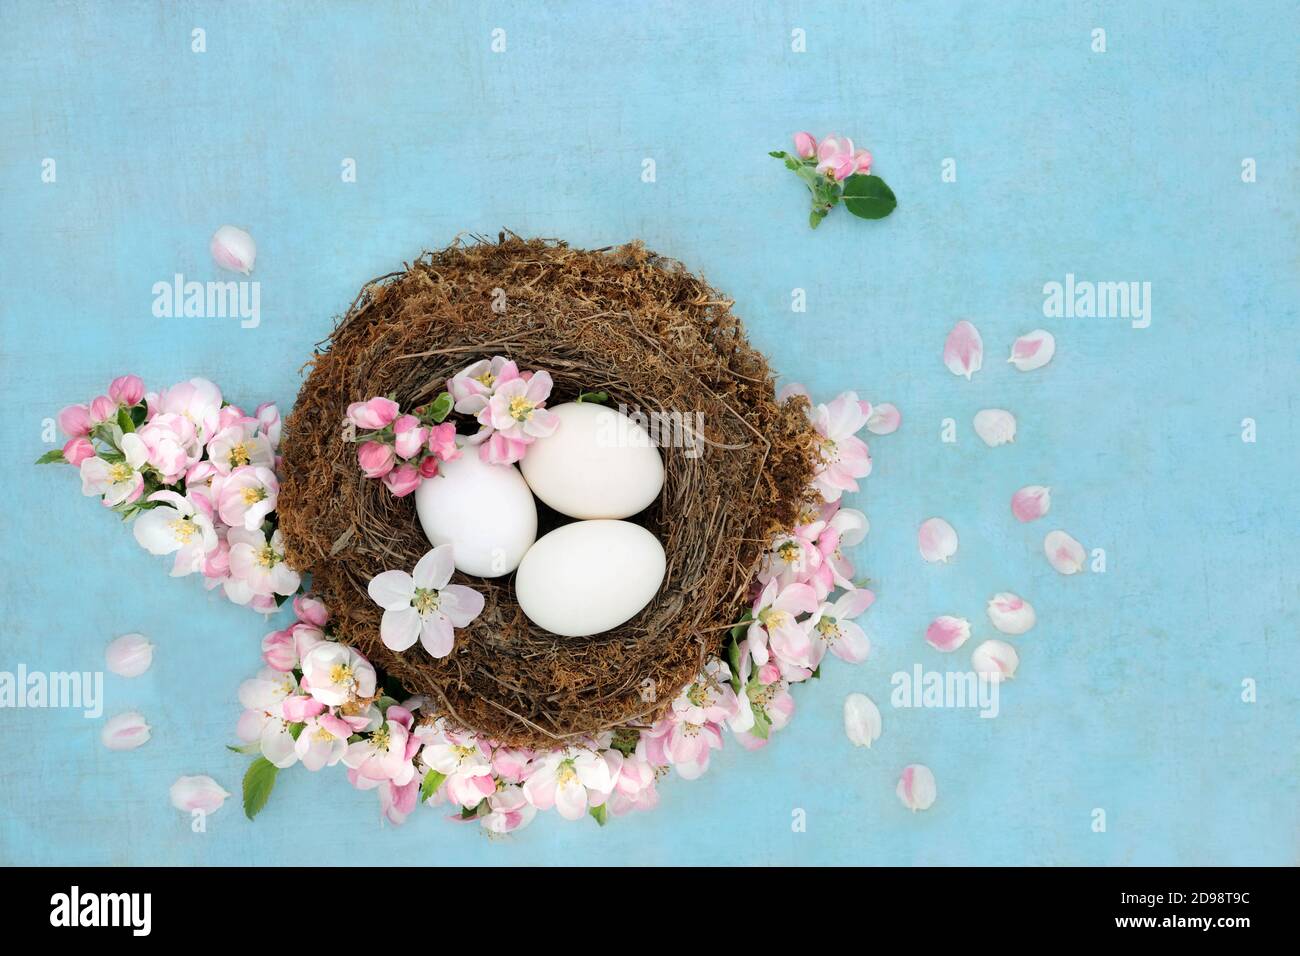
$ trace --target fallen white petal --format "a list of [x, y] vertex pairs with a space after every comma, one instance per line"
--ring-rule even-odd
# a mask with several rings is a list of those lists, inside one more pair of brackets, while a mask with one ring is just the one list
[[124, 634], [112, 641], [106, 649], [106, 661], [109, 670], [117, 675], [130, 678], [138, 676], [148, 670], [152, 663], [154, 646], [138, 633]]
[[1014, 647], [1004, 641], [993, 639], [982, 643], [972, 652], [972, 664], [977, 673], [995, 682], [1014, 677], [1019, 664], [1019, 657]]
[[1054, 569], [1064, 575], [1072, 575], [1082, 570], [1086, 559], [1086, 554], [1082, 545], [1065, 531], [1055, 530], [1047, 534], [1044, 540], [1044, 551], [1049, 562]]
[[220, 787], [209, 775], [183, 776], [177, 779], [170, 789], [170, 797], [172, 805], [179, 810], [190, 812], [196, 810], [211, 813], [219, 809], [230, 794]]
[[1010, 592], [1000, 592], [990, 599], [987, 605], [988, 618], [997, 630], [1010, 635], [1022, 635], [1036, 624], [1036, 615], [1032, 606], [1022, 598]]
[[981, 337], [975, 326], [968, 321], [962, 320], [955, 325], [946, 338], [943, 354], [943, 359], [946, 366], [953, 373], [970, 379], [973, 373], [982, 367], [983, 346]]
[[912, 764], [904, 768], [895, 791], [903, 805], [912, 811], [927, 810], [933, 805], [937, 796], [937, 784], [933, 773], [926, 765]]
[[944, 519], [936, 517], [926, 520], [920, 527], [918, 533], [918, 544], [921, 555], [928, 563], [945, 562], [958, 551], [958, 537], [952, 526]]
[[1032, 371], [1049, 363], [1054, 355], [1055, 347], [1054, 336], [1045, 330], [1037, 329], [1017, 339], [1013, 344], [1009, 361], [1020, 371]]
[[872, 433], [878, 435], [885, 435], [890, 434], [897, 430], [901, 423], [901, 414], [894, 404], [884, 403], [879, 405], [873, 406], [873, 410], [867, 421], [866, 428]]
[[845, 732], [851, 742], [856, 746], [871, 747], [872, 743], [880, 737], [882, 729], [882, 718], [877, 705], [866, 696], [860, 693], [852, 693], [846, 697], [843, 710]]
[[1015, 441], [1017, 423], [1013, 414], [1003, 409], [983, 409], [975, 415], [973, 425], [975, 432], [988, 446], [993, 447]]
[[135, 749], [147, 742], [151, 735], [151, 728], [139, 712], [128, 712], [113, 717], [106, 722], [101, 733], [101, 741], [109, 750], [122, 751]]
[[1022, 488], [1015, 492], [1011, 500], [1011, 509], [1015, 517], [1022, 522], [1029, 522], [1044, 516], [1050, 509], [1051, 501], [1050, 488], [1044, 486], [1030, 485]]
[[969, 639], [971, 631], [970, 622], [965, 619], [946, 615], [935, 619], [928, 627], [925, 634], [925, 640], [934, 648], [943, 652], [950, 652], [956, 650]]
[[213, 235], [210, 242], [210, 252], [217, 265], [228, 270], [248, 274], [252, 271], [256, 257], [256, 243], [247, 231], [231, 225], [223, 225]]

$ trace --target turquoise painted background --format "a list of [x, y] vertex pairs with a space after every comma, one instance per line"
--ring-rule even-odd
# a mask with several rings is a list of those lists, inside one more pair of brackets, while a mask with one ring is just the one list
[[[69, 711], [0, 710], [0, 862], [115, 864], [635, 863], [1296, 864], [1298, 855], [1297, 446], [1297, 12], [1293, 3], [875, 3], [869, 4], [5, 3], [0, 46], [0, 397], [1, 669], [95, 670], [111, 636], [141, 630], [159, 645], [153, 670], [133, 682], [106, 675], [107, 714], [139, 708], [155, 727], [152, 741], [134, 753], [108, 753], [97, 740], [101, 724]], [[731, 293], [755, 340], [786, 374], [825, 398], [846, 387], [903, 409], [901, 432], [871, 441], [876, 468], [858, 502], [873, 522], [858, 559], [881, 595], [867, 620], [874, 656], [859, 668], [832, 662], [819, 683], [798, 689], [795, 721], [760, 754], [729, 745], [701, 781], [666, 780], [659, 810], [597, 827], [547, 816], [505, 843], [422, 810], [402, 829], [380, 825], [375, 795], [351, 790], [341, 770], [288, 772], [255, 824], [231, 801], [196, 835], [167, 799], [178, 774], [209, 773], [234, 793], [247, 760], [223, 749], [233, 738], [238, 683], [257, 669], [261, 619], [167, 573], [80, 490], [71, 470], [35, 469], [44, 419], [130, 370], [155, 387], [204, 374], [240, 404], [293, 403], [302, 363], [364, 281], [463, 231], [494, 234], [501, 226], [593, 247], [639, 238]], [[994, 721], [956, 710], [895, 710], [888, 705], [891, 673], [950, 664], [920, 639], [932, 616], [962, 614], [990, 637], [982, 605], [996, 590], [1016, 590], [1038, 607], [1039, 627], [1017, 641], [1023, 664]], [[844, 131], [871, 149], [902, 205], [880, 224], [836, 214], [810, 234], [801, 186], [767, 154], [798, 129]], [[248, 227], [259, 243], [262, 323], [152, 317], [153, 282], [217, 278], [206, 241], [226, 221]], [[1152, 283], [1152, 324], [1042, 317], [1042, 285], [1065, 277]], [[1043, 560], [1041, 536], [1057, 526], [1107, 554], [1107, 572], [1061, 578]], [[983, 331], [987, 366], [968, 384], [939, 362], [944, 334], [962, 316]], [[870, 751], [851, 748], [840, 726], [842, 699], [865, 691], [884, 711], [884, 736]], [[950, 566], [925, 566], [915, 551], [916, 525], [935, 513], [955, 524], [963, 546]], [[1043, 325], [1056, 333], [1059, 353], [1047, 369], [1020, 375], [1002, 361], [1015, 336]], [[940, 799], [928, 813], [908, 814], [892, 791], [907, 762], [933, 767]], [[970, 431], [973, 413], [986, 406], [1010, 408], [1021, 420], [1016, 444], [989, 450]], [[1053, 487], [1052, 514], [1034, 526], [1011, 520], [1009, 495], [1030, 482]], [[939, 441], [944, 418], [956, 420], [957, 442]], [[357, 182], [340, 181], [343, 158], [356, 160]], [[807, 312], [791, 312], [793, 289], [807, 290]], [[1258, 441], [1242, 442], [1242, 419], [1257, 421]], [[57, 161], [57, 182], [41, 182], [43, 159]], [[206, 53], [191, 52], [193, 28], [206, 30]], [[1092, 52], [1092, 29], [1106, 30], [1106, 53]], [[657, 182], [642, 182], [642, 159], [655, 159]], [[791, 832], [793, 810], [806, 810], [807, 832]], [[940, 181], [945, 158], [956, 160], [957, 182]], [[807, 53], [791, 52], [794, 29], [806, 31]], [[1244, 158], [1256, 160], [1257, 182], [1241, 181]], [[1257, 682], [1257, 703], [1241, 701], [1244, 679]], [[506, 51], [490, 51], [493, 29], [505, 29]], [[1094, 808], [1106, 810], [1106, 833], [1092, 832]]]

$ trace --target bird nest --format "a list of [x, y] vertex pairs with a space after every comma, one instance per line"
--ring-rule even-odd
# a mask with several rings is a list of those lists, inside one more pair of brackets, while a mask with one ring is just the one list
[[[793, 524], [812, 477], [816, 449], [803, 398], [778, 403], [765, 357], [749, 345], [730, 301], [679, 265], [635, 244], [590, 251], [503, 234], [498, 242], [477, 240], [426, 253], [406, 269], [368, 282], [316, 355], [284, 430], [282, 479], [278, 509], [290, 565], [312, 575], [312, 588], [330, 607], [337, 633], [412, 693], [426, 697], [428, 709], [481, 734], [516, 746], [553, 747], [578, 736], [649, 723], [700, 671], [747, 608], [756, 564], [774, 533]], [[640, 411], [655, 420], [700, 423], [703, 444], [660, 442], [667, 477], [658, 501], [633, 519], [653, 532], [664, 546], [668, 566], [661, 589], [645, 609], [616, 629], [582, 638], [558, 637], [529, 622], [515, 599], [512, 576], [487, 580], [457, 573], [453, 580], [485, 593], [485, 610], [458, 638], [450, 656], [435, 660], [419, 644], [400, 654], [385, 647], [378, 636], [381, 611], [367, 595], [368, 580], [386, 569], [411, 569], [430, 546], [416, 518], [413, 496], [396, 498], [378, 481], [365, 478], [343, 428], [348, 404], [386, 394], [408, 409], [433, 400], [453, 374], [475, 361], [500, 354], [554, 377], [551, 405], [575, 399], [581, 392], [605, 391], [610, 404]], [[539, 535], [563, 519], [542, 509]]]

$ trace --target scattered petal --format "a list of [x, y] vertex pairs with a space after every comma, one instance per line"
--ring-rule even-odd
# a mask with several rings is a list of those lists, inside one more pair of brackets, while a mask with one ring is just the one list
[[1022, 598], [1010, 592], [1000, 592], [990, 599], [987, 605], [988, 616], [995, 628], [1003, 633], [1011, 635], [1022, 635], [1031, 629], [1036, 623], [1036, 615], [1032, 606]]
[[882, 718], [878, 707], [870, 698], [860, 693], [852, 693], [846, 697], [843, 710], [845, 731], [848, 738], [855, 746], [870, 748], [873, 742], [880, 738], [882, 727]]
[[1031, 485], [1020, 488], [1011, 498], [1011, 509], [1015, 517], [1022, 522], [1029, 522], [1042, 517], [1050, 510], [1051, 500], [1049, 487], [1043, 486]]
[[941, 616], [933, 621], [926, 630], [925, 639], [931, 646], [942, 652], [950, 652], [956, 650], [969, 639], [971, 631], [969, 620], [951, 616]]
[[1072, 575], [1082, 570], [1086, 559], [1086, 554], [1082, 545], [1065, 531], [1056, 530], [1047, 534], [1044, 540], [1044, 550], [1049, 562], [1055, 570], [1064, 575]]
[[976, 327], [968, 321], [964, 320], [958, 322], [948, 334], [943, 351], [943, 360], [947, 368], [954, 374], [964, 376], [969, 380], [973, 373], [981, 369], [983, 350], [982, 340]]
[[106, 658], [108, 669], [115, 674], [129, 678], [139, 676], [149, 669], [152, 662], [154, 645], [150, 644], [141, 634], [131, 633], [119, 637], [111, 642], [106, 649]]
[[972, 664], [977, 673], [996, 683], [1014, 677], [1019, 664], [1019, 657], [1014, 647], [1004, 641], [993, 639], [982, 643], [972, 652]]
[[256, 257], [256, 243], [248, 232], [232, 225], [223, 225], [213, 235], [210, 242], [210, 252], [217, 265], [225, 269], [247, 275], [252, 271]]
[[945, 562], [956, 553], [958, 546], [958, 537], [952, 526], [944, 519], [935, 517], [927, 520], [921, 525], [918, 534], [918, 544], [921, 555], [928, 563]]
[[1017, 423], [1013, 414], [1003, 409], [983, 409], [974, 416], [973, 427], [979, 437], [990, 447], [995, 447], [1015, 440]]
[[113, 717], [106, 722], [101, 733], [101, 740], [106, 748], [116, 751], [133, 750], [147, 742], [151, 735], [151, 728], [139, 712], [128, 712]]
[[199, 810], [205, 813], [212, 813], [219, 809], [230, 794], [218, 785], [210, 776], [203, 775], [183, 776], [177, 779], [170, 789], [171, 803], [176, 809], [187, 812]]
[[1009, 361], [1021, 372], [1038, 369], [1048, 364], [1054, 355], [1055, 347], [1054, 335], [1042, 329], [1037, 329], [1017, 339], [1013, 344]]
[[897, 795], [904, 806], [913, 811], [926, 810], [932, 806], [937, 796], [937, 784], [933, 773], [926, 765], [910, 764], [902, 772], [896, 790]]
[[884, 435], [891, 434], [899, 428], [901, 423], [901, 414], [895, 405], [888, 403], [874, 406], [866, 424], [868, 431], [877, 435]]

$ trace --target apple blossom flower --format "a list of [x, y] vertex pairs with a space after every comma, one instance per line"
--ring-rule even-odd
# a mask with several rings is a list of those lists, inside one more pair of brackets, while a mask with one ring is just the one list
[[151, 424], [158, 415], [176, 414], [190, 422], [199, 443], [205, 443], [217, 430], [218, 420], [222, 405], [222, 394], [216, 385], [206, 379], [194, 378], [188, 381], [177, 384], [157, 395], [153, 403], [157, 413], [149, 418]]
[[488, 812], [479, 817], [480, 825], [492, 834], [506, 834], [527, 826], [536, 816], [537, 808], [529, 803], [522, 787], [518, 785], [506, 785], [498, 788], [487, 797]]
[[63, 457], [66, 462], [78, 468], [85, 461], [96, 456], [96, 450], [93, 444], [85, 437], [76, 437], [71, 439], [63, 446], [62, 453]]
[[165, 412], [154, 416], [133, 434], [146, 446], [148, 463], [158, 472], [163, 484], [175, 484], [190, 467], [198, 463], [202, 454], [202, 445], [195, 425], [189, 418], [177, 413]]
[[809, 415], [819, 439], [818, 445], [821, 461], [812, 483], [828, 502], [838, 500], [844, 491], [858, 491], [857, 480], [871, 474], [871, 461], [868, 446], [855, 434], [866, 425], [871, 413], [870, 404], [859, 400], [856, 393], [850, 391], [842, 394], [828, 404], [821, 404], [812, 409]]
[[285, 563], [283, 534], [277, 528], [268, 541], [263, 531], [232, 527], [227, 531], [227, 540], [230, 545], [230, 567], [231, 581], [227, 584], [226, 593], [235, 603], [247, 604], [259, 596], [269, 598], [273, 595], [292, 595], [298, 588], [301, 576]]
[[[860, 161], [864, 162], [867, 169], [870, 165], [870, 156], [865, 150], [855, 151], [852, 140], [847, 137], [842, 137], [837, 134], [832, 134], [825, 137], [817, 144], [816, 153], [817, 160], [816, 171], [832, 175], [838, 181], [842, 181], [857, 172]], [[860, 160], [859, 154], [865, 154]]]
[[613, 790], [622, 755], [616, 751], [597, 752], [588, 747], [568, 747], [563, 749], [541, 754], [534, 760], [534, 767], [522, 787], [529, 802], [538, 809], [545, 810], [554, 806], [562, 817], [571, 820], [580, 819], [592, 807], [603, 805]]
[[[789, 683], [782, 679], [768, 683], [752, 682], [746, 686], [745, 693], [757, 723], [760, 717], [766, 720], [768, 727], [768, 735], [785, 727], [793, 715], [796, 703], [789, 692]], [[760, 749], [768, 743], [768, 737], [760, 736], [751, 730], [735, 732], [737, 742], [749, 750]]]
[[497, 383], [490, 400], [476, 415], [481, 427], [472, 440], [480, 445], [480, 457], [491, 463], [508, 463], [519, 459], [528, 444], [537, 438], [552, 435], [560, 423], [558, 417], [544, 406], [552, 388], [552, 381], [548, 372], [540, 371], [526, 377], [521, 376]]
[[420, 468], [408, 462], [397, 466], [381, 477], [382, 482], [395, 497], [403, 497], [415, 491], [424, 479]]
[[393, 423], [395, 439], [394, 446], [397, 456], [403, 459], [409, 459], [419, 454], [429, 438], [429, 429], [421, 424], [419, 419], [413, 415], [407, 414], [399, 417]]
[[357, 447], [358, 462], [363, 472], [367, 478], [381, 478], [389, 473], [395, 465], [396, 461], [395, 451], [392, 445], [384, 442], [371, 440], [364, 442]]
[[312, 647], [302, 658], [301, 667], [303, 688], [314, 698], [331, 708], [374, 697], [376, 685], [376, 673], [372, 665], [360, 654], [349, 646], [332, 641], [324, 641]]
[[147, 500], [160, 503], [157, 507], [147, 510], [136, 520], [133, 531], [137, 542], [153, 555], [176, 554], [170, 576], [185, 576], [202, 570], [206, 555], [217, 547], [218, 540], [211, 516], [205, 509], [205, 499], [191, 499], [172, 491], [162, 490], [150, 495]]
[[137, 376], [128, 374], [114, 379], [110, 384], [108, 391], [109, 397], [120, 406], [133, 407], [142, 401], [145, 391], [143, 381]]
[[796, 620], [798, 613], [812, 613], [817, 607], [818, 603], [815, 591], [808, 584], [794, 583], [782, 587], [774, 580], [768, 582], [753, 605], [752, 616], [746, 635], [750, 652], [758, 664], [766, 664], [769, 658], [769, 642], [772, 651], [795, 663], [804, 662], [812, 650], [808, 636]]
[[259, 529], [270, 513], [275, 510], [278, 500], [279, 483], [273, 471], [265, 466], [246, 465], [237, 468], [222, 481], [218, 498], [218, 510], [221, 520], [232, 527], [242, 527], [250, 532]]
[[416, 778], [414, 758], [420, 747], [420, 739], [410, 732], [413, 725], [413, 715], [403, 707], [392, 705], [386, 711], [384, 724], [362, 739], [348, 745], [341, 761], [352, 771], [348, 776], [359, 789], [371, 789], [381, 781], [389, 781], [400, 788]]
[[811, 159], [816, 155], [818, 145], [816, 140], [810, 133], [804, 132], [796, 132], [793, 138], [796, 154], [803, 159]]
[[638, 810], [646, 811], [656, 808], [659, 799], [656, 787], [658, 775], [655, 768], [645, 756], [639, 742], [638, 749], [623, 759], [613, 792], [608, 801], [609, 811], [616, 815], [621, 815]]
[[413, 779], [406, 784], [399, 786], [388, 780], [380, 781], [377, 789], [383, 818], [396, 825], [402, 825], [418, 803], [419, 786], [420, 780]]
[[848, 663], [859, 663], [866, 660], [870, 652], [870, 642], [860, 626], [852, 620], [864, 612], [874, 603], [875, 595], [870, 589], [846, 589], [833, 603], [822, 603], [808, 620], [802, 625], [807, 632], [812, 649], [808, 665], [813, 669], [819, 666], [827, 650]]
[[354, 732], [352, 726], [342, 719], [329, 713], [322, 713], [304, 720], [304, 725], [294, 744], [296, 756], [307, 769], [314, 772], [326, 766], [333, 766], [342, 760], [348, 747], [348, 739]]
[[60, 429], [71, 438], [81, 438], [89, 435], [94, 424], [91, 420], [88, 406], [81, 404], [67, 406], [59, 412], [57, 419]]
[[494, 775], [508, 783], [522, 783], [525, 778], [530, 767], [530, 763], [537, 754], [533, 751], [525, 748], [505, 747], [497, 747], [492, 750], [491, 761]]
[[[646, 743], [645, 757], [655, 764], [672, 766], [683, 779], [696, 779], [707, 771], [712, 750], [722, 749], [723, 742], [721, 725], [709, 723], [695, 724], [669, 717], [657, 722], [649, 729], [642, 731], [642, 738]], [[745, 714], [752, 718], [752, 711], [744, 707]]]
[[400, 409], [396, 402], [384, 397], [374, 397], [366, 401], [349, 404], [345, 414], [346, 420], [355, 426], [359, 431], [377, 431], [383, 429], [397, 419], [400, 414]]
[[445, 778], [442, 785], [448, 799], [462, 808], [471, 809], [496, 790], [489, 747], [475, 735], [466, 731], [452, 731], [440, 720], [431, 730], [420, 734], [423, 745], [419, 758], [424, 771], [434, 770]]
[[484, 597], [468, 586], [448, 584], [454, 569], [452, 544], [445, 544], [431, 550], [422, 557], [412, 573], [396, 570], [382, 572], [369, 582], [368, 592], [374, 602], [384, 609], [380, 631], [384, 646], [399, 652], [410, 648], [418, 637], [427, 651], [436, 659], [450, 654], [454, 641], [454, 628], [468, 626], [484, 608]]
[[110, 507], [137, 501], [144, 490], [144, 480], [140, 470], [146, 463], [148, 453], [144, 444], [135, 433], [126, 433], [122, 440], [122, 460], [109, 461], [97, 456], [84, 459], [79, 466], [83, 496], [102, 496], [104, 505]]
[[497, 386], [520, 376], [516, 363], [500, 355], [477, 361], [456, 374], [448, 381], [447, 388], [455, 402], [454, 408], [459, 413], [476, 415], [486, 407], [493, 395]]
[[673, 700], [671, 707], [673, 719], [695, 724], [713, 723], [718, 724], [735, 720], [740, 705], [730, 683], [731, 673], [728, 665], [715, 657], [707, 663], [702, 673]]
[[279, 768], [291, 767], [298, 759], [294, 739], [289, 729], [290, 720], [286, 716], [283, 705], [299, 691], [298, 682], [291, 673], [283, 673], [264, 667], [256, 676], [241, 683], [238, 693], [239, 701], [245, 709], [237, 725], [237, 736], [246, 742], [258, 741], [262, 756]]
[[295, 597], [293, 601], [293, 610], [299, 621], [317, 628], [323, 628], [330, 621], [330, 614], [324, 602], [308, 594]]
[[207, 444], [207, 457], [211, 461], [216, 472], [222, 475], [229, 475], [242, 467], [250, 466], [272, 469], [275, 464], [275, 455], [270, 439], [259, 433], [257, 419], [244, 418], [239, 421], [221, 428]]

